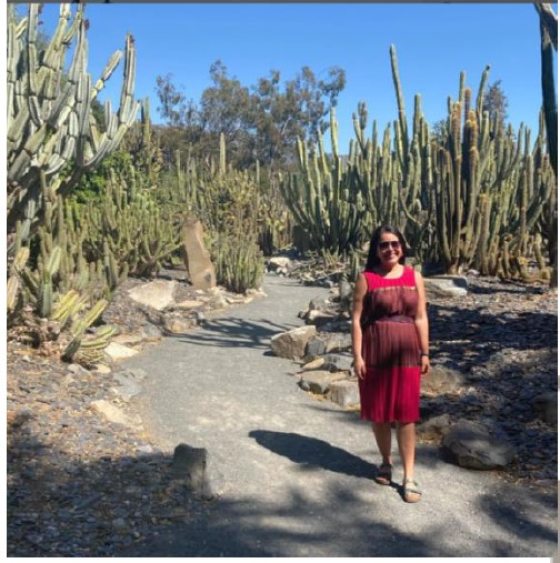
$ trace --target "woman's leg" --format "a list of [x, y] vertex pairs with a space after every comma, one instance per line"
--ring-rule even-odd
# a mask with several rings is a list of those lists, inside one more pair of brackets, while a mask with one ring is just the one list
[[391, 464], [391, 423], [374, 423], [372, 425], [373, 432], [375, 436], [378, 448], [382, 456], [382, 463]]
[[411, 422], [412, 423], [399, 423], [397, 430], [397, 439], [404, 472], [404, 479], [413, 479], [414, 475], [415, 451], [416, 438], [415, 423]]

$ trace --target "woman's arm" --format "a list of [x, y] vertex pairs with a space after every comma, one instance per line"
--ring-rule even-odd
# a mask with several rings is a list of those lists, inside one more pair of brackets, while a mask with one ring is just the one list
[[355, 285], [353, 297], [352, 322], [352, 344], [354, 363], [354, 371], [359, 378], [365, 377], [366, 373], [366, 369], [364, 361], [362, 357], [362, 341], [363, 335], [360, 322], [363, 306], [363, 300], [367, 290], [367, 283], [364, 275], [360, 273]]
[[427, 374], [430, 368], [429, 351], [429, 328], [426, 303], [426, 298], [424, 282], [422, 275], [417, 271], [415, 271], [415, 281], [418, 294], [418, 306], [415, 321], [416, 328], [418, 332], [422, 356], [421, 357], [422, 373]]

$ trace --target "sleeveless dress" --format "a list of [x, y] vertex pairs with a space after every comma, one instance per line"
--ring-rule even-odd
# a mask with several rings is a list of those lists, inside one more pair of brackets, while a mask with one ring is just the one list
[[420, 381], [421, 368], [420, 355], [421, 351], [419, 338], [414, 320], [417, 311], [418, 297], [413, 268], [405, 266], [401, 278], [388, 279], [373, 272], [363, 272], [367, 285], [367, 292], [364, 298], [361, 320], [362, 332], [362, 354], [367, 370], [366, 378], [359, 380], [359, 385], [361, 408], [361, 418], [375, 422], [415, 422], [419, 420]]

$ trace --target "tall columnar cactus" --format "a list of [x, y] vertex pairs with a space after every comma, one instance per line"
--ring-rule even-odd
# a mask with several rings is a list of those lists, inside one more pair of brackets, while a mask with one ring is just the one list
[[516, 137], [511, 127], [503, 128], [497, 119], [491, 121], [487, 112], [482, 111], [484, 90], [490, 70], [488, 66], [482, 75], [475, 109], [470, 108], [470, 90], [464, 86], [464, 74], [460, 81], [459, 101], [451, 102], [445, 138], [442, 145], [436, 139], [432, 139], [433, 167], [435, 183], [436, 227], [441, 258], [448, 272], [455, 273], [462, 267], [471, 266], [485, 274], [508, 273], [504, 269], [503, 253], [517, 263], [530, 249], [530, 238], [545, 203], [550, 196], [552, 186], [547, 170], [547, 159], [540, 159], [535, 170], [535, 156], [530, 150], [530, 133], [522, 124]]
[[305, 141], [299, 140], [297, 145], [299, 173], [290, 175], [282, 184], [282, 194], [296, 222], [306, 230], [310, 238], [311, 248], [320, 249], [345, 253], [358, 246], [361, 241], [362, 220], [365, 210], [362, 193], [352, 181], [350, 176], [344, 172], [343, 160], [338, 151], [338, 127], [334, 109], [331, 109], [330, 127], [331, 131], [331, 157], [327, 156], [320, 135], [318, 150], [310, 152]]
[[[87, 23], [84, 17], [84, 8], [81, 4], [73, 19], [69, 4], [61, 4], [58, 25], [46, 48], [39, 53], [37, 43], [39, 4], [30, 4], [27, 17], [17, 24], [13, 5], [9, 6], [8, 29], [7, 89], [8, 95], [8, 174], [8, 217], [9, 249], [14, 252], [13, 238], [17, 222], [21, 221], [21, 238], [26, 242], [42, 221], [42, 192], [47, 188], [54, 194], [65, 195], [74, 188], [83, 172], [95, 168], [103, 158], [117, 147], [136, 116], [138, 105], [133, 99], [135, 68], [135, 55], [134, 40], [130, 34], [126, 39], [124, 57], [124, 72], [119, 111], [113, 114], [109, 101], [105, 105], [104, 133], [100, 133], [91, 110], [91, 104], [112, 74], [122, 57], [122, 52], [115, 51], [95, 85], [87, 71]], [[73, 45], [73, 58], [68, 72], [64, 68], [65, 56]], [[67, 165], [71, 166], [69, 172], [61, 173]]]
[[[541, 41], [541, 82], [543, 102], [543, 109], [546, 126], [548, 148], [553, 169], [557, 181], [558, 177], [558, 116], [556, 90], [554, 80], [554, 65], [553, 48], [557, 50], [557, 15], [550, 4], [534, 3], [539, 14]], [[557, 233], [558, 221], [556, 205], [557, 201], [557, 189], [555, 189], [552, 196], [552, 210], [550, 219], [548, 223], [547, 235], [550, 261], [553, 271], [551, 282], [551, 287], [557, 287], [558, 270], [557, 249]]]

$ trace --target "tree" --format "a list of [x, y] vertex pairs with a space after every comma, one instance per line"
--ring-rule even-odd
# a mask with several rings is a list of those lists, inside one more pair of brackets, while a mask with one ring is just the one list
[[335, 106], [339, 95], [345, 85], [345, 72], [338, 67], [329, 68], [326, 80], [318, 79], [309, 67], [303, 67], [296, 77], [282, 84], [280, 72], [272, 69], [268, 77], [261, 78], [251, 87], [244, 86], [235, 76], [230, 76], [224, 63], [218, 59], [210, 67], [211, 85], [203, 91], [198, 106], [193, 101], [187, 102], [184, 92], [173, 84], [172, 75], [158, 76], [156, 89], [160, 100], [159, 112], [167, 121], [167, 126], [161, 131], [170, 143], [168, 147], [162, 136], [161, 148], [169, 155], [171, 145], [185, 143], [192, 145], [192, 156], [207, 156], [218, 151], [220, 133], [225, 135], [229, 162], [235, 167], [246, 168], [252, 166], [257, 159], [270, 170], [284, 165], [293, 159], [294, 149], [298, 137], [313, 142], [328, 128], [328, 114], [331, 106]]
[[507, 111], [508, 105], [508, 99], [501, 85], [501, 80], [497, 80], [492, 85], [488, 85], [484, 95], [483, 104], [483, 111], [488, 111], [492, 122], [497, 116], [498, 122], [502, 127], [504, 126], [508, 115]]
[[156, 78], [156, 91], [161, 105], [157, 107], [157, 111], [166, 119], [169, 125], [174, 126], [183, 125], [186, 111], [186, 97], [172, 82], [173, 75], [169, 73], [164, 76], [158, 75]]
[[260, 161], [272, 168], [283, 165], [292, 160], [297, 137], [314, 143], [328, 128], [328, 115], [331, 106], [336, 106], [338, 96], [345, 85], [345, 71], [337, 67], [329, 68], [329, 80], [318, 80], [311, 69], [305, 65], [294, 79], [287, 81], [282, 89], [280, 83], [280, 71], [272, 70], [269, 78], [261, 78], [254, 90], [255, 114], [256, 154]]

